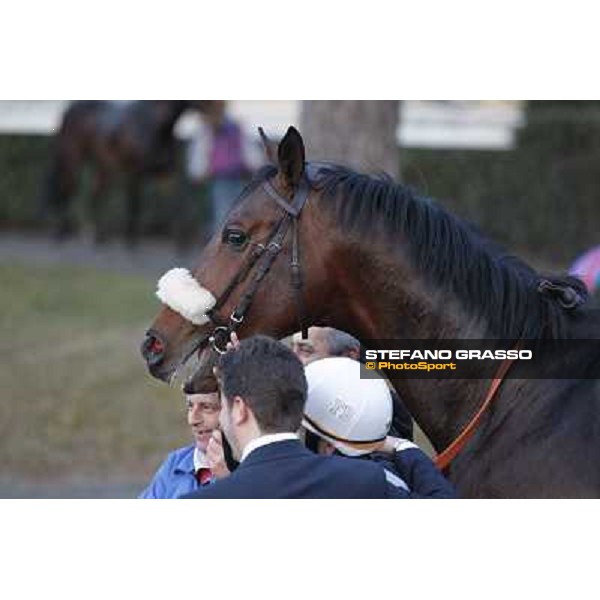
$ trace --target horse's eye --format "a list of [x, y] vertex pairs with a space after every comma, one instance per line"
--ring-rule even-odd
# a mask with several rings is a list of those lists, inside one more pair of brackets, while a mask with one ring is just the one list
[[248, 240], [248, 235], [244, 231], [232, 229], [228, 229], [223, 232], [222, 243], [235, 247], [233, 248], [239, 249], [243, 248], [246, 244]]

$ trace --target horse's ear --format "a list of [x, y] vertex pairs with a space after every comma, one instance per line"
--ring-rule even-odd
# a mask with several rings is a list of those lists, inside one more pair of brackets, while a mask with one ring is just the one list
[[305, 168], [305, 150], [303, 140], [298, 130], [290, 126], [280, 143], [278, 149], [278, 165], [280, 173], [284, 180], [285, 184], [291, 188], [295, 188], [299, 184]]
[[264, 131], [262, 127], [258, 127], [259, 134], [264, 147], [266, 157], [268, 161], [274, 165], [278, 164], [277, 163], [277, 148], [276, 144], [269, 139]]

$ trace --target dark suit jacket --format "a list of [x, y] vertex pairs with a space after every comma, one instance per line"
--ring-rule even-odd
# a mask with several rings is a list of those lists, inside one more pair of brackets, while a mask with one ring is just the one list
[[391, 457], [376, 452], [365, 457], [375, 461], [387, 470], [400, 477], [408, 486], [411, 491], [410, 498], [457, 498], [456, 491], [454, 487], [442, 474], [427, 455], [420, 448], [411, 448], [397, 452]]
[[187, 495], [183, 498], [378, 498], [397, 497], [397, 493], [406, 496], [404, 492], [398, 491], [387, 482], [383, 469], [375, 463], [359, 461], [333, 456], [320, 456], [307, 449], [298, 440], [287, 440], [269, 444], [253, 450], [233, 473], [228, 477]]

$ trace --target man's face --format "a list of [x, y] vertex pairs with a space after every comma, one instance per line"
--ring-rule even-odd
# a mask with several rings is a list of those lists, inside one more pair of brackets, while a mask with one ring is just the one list
[[187, 421], [191, 428], [197, 447], [205, 453], [211, 437], [212, 431], [218, 427], [219, 420], [220, 402], [218, 393], [214, 393], [186, 395], [187, 409]]
[[293, 351], [303, 364], [306, 365], [315, 360], [321, 359], [330, 356], [330, 351], [324, 328], [316, 327], [311, 327], [308, 331], [308, 339], [304, 340], [301, 339], [301, 333], [294, 333], [292, 347]]

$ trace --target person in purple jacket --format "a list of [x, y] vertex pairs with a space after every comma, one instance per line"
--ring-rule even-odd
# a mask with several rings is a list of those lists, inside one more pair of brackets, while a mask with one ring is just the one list
[[211, 233], [215, 231], [222, 222], [242, 190], [252, 171], [259, 166], [258, 154], [238, 122], [228, 115], [226, 101], [213, 101], [213, 108], [204, 115], [201, 127], [189, 146], [187, 156], [187, 169], [190, 180], [196, 184], [206, 183], [212, 209], [211, 224]]

